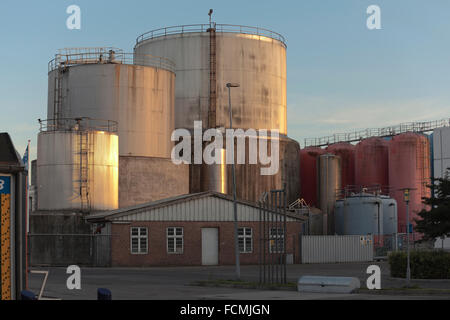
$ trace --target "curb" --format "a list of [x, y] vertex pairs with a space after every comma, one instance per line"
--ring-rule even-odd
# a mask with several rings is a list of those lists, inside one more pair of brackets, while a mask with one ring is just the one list
[[271, 285], [265, 286], [252, 285], [248, 284], [249, 285], [241, 284], [235, 284], [217, 283], [201, 282], [197, 281], [189, 284], [191, 286], [213, 287], [234, 288], [244, 289], [265, 290], [291, 291], [297, 291], [297, 287], [291, 287], [285, 286], [287, 287], [269, 286]]

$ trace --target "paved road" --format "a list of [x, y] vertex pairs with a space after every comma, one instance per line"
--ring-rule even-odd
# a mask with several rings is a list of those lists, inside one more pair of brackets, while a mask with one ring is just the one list
[[[81, 268], [81, 290], [68, 290], [66, 286], [67, 275], [65, 268], [38, 268], [50, 271], [44, 295], [66, 299], [96, 299], [96, 290], [100, 287], [106, 287], [112, 291], [113, 299], [227, 299], [248, 299], [253, 300], [270, 299], [294, 300], [312, 299], [450, 299], [450, 296], [393, 296], [366, 294], [308, 294], [291, 291], [256, 290], [252, 289], [220, 288], [189, 286], [193, 281], [215, 279], [234, 279], [234, 266], [214, 266], [212, 267], [165, 267], [143, 268]], [[360, 278], [361, 286], [365, 286], [367, 266], [373, 263], [351, 263], [343, 264], [288, 265], [288, 281], [295, 283], [299, 276], [304, 275], [351, 276]], [[390, 278], [388, 266], [385, 262], [375, 263], [380, 265], [382, 273], [382, 288], [401, 287], [405, 281]], [[252, 281], [257, 281], [259, 277], [259, 271], [258, 266], [241, 266], [241, 276], [243, 280]], [[420, 282], [419, 286], [430, 288], [450, 288], [450, 280]], [[38, 293], [43, 276], [32, 274], [30, 278], [30, 288], [33, 292]]]

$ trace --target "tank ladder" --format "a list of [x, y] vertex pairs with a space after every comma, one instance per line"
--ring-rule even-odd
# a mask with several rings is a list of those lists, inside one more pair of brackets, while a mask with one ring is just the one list
[[215, 128], [216, 126], [216, 67], [216, 31], [214, 23], [213, 26], [208, 29], [210, 41], [210, 57], [209, 61], [210, 77], [209, 75], [210, 81], [209, 103], [208, 120], [208, 128]]
[[60, 121], [59, 121], [62, 117], [62, 104], [63, 100], [62, 87], [63, 75], [65, 71], [65, 67], [60, 63], [58, 63], [58, 67], [56, 73], [56, 75], [54, 81], [54, 108], [53, 112], [55, 121], [54, 126], [55, 124], [55, 129], [59, 129], [60, 125]]
[[89, 167], [90, 147], [89, 130], [80, 130], [79, 135], [79, 152], [80, 168], [79, 172], [80, 178], [79, 192], [81, 201], [81, 208], [82, 212], [87, 212], [90, 210], [89, 183]]

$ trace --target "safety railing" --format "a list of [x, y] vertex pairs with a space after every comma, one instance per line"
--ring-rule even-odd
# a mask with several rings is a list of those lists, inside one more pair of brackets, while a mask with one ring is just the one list
[[121, 64], [149, 66], [168, 70], [174, 72], [175, 70], [175, 63], [166, 58], [154, 56], [147, 54], [124, 53], [122, 50], [110, 47], [106, 47], [104, 48], [75, 48], [61, 49], [48, 64], [48, 71], [50, 72], [56, 69], [85, 64]]
[[403, 133], [410, 132], [420, 133], [429, 132], [441, 127], [446, 127], [450, 126], [450, 118], [446, 119], [424, 122], [415, 122], [405, 123], [394, 126], [379, 128], [370, 128], [352, 132], [335, 134], [328, 136], [316, 138], [305, 138], [304, 143], [304, 147], [313, 146], [325, 146], [336, 143], [343, 142], [354, 142], [373, 137], [388, 137]]
[[137, 37], [136, 41], [136, 45], [146, 40], [168, 35], [190, 33], [201, 32], [205, 32], [214, 27], [215, 32], [230, 33], [236, 33], [247, 34], [271, 38], [282, 42], [285, 47], [286, 45], [286, 39], [280, 34], [270, 30], [263, 28], [239, 25], [223, 24], [217, 24], [197, 24], [187, 25], [173, 26], [152, 30], [141, 35]]
[[353, 197], [376, 196], [389, 196], [393, 188], [389, 186], [382, 186], [378, 184], [373, 185], [362, 186], [356, 185], [349, 185], [344, 188], [336, 190], [336, 199], [343, 199], [349, 197]]
[[110, 132], [117, 132], [118, 128], [118, 122], [111, 120], [94, 119], [86, 117], [82, 117], [78, 118], [70, 118], [52, 119], [48, 119], [44, 120], [38, 119], [40, 126], [40, 132], [47, 131], [77, 131], [90, 130]]

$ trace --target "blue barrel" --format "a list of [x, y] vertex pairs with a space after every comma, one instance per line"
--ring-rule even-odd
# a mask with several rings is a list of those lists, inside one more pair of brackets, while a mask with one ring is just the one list
[[112, 300], [112, 295], [110, 290], [105, 288], [98, 288], [97, 293], [97, 300]]
[[27, 290], [22, 290], [21, 293], [21, 300], [37, 300], [37, 296], [32, 292]]

